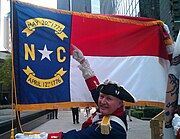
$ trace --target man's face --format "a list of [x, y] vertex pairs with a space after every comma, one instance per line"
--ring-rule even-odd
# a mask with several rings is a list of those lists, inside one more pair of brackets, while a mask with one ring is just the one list
[[100, 93], [100, 95], [98, 99], [98, 106], [101, 114], [103, 115], [107, 115], [111, 114], [117, 110], [117, 108], [118, 108], [122, 106], [122, 100], [119, 99], [111, 95], [107, 95], [107, 94]]

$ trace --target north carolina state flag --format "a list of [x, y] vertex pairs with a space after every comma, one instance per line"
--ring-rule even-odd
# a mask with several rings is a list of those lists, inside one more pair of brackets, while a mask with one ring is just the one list
[[167, 73], [169, 65], [168, 55], [165, 47], [170, 43], [170, 38], [163, 28], [163, 23], [157, 20], [137, 17], [118, 16], [110, 15], [100, 15], [65, 11], [40, 7], [31, 4], [15, 1], [13, 3], [13, 50], [14, 62], [15, 88], [17, 96], [19, 110], [32, 109], [43, 109], [59, 107], [70, 107], [74, 105], [83, 106], [93, 104], [92, 99], [84, 80], [78, 67], [78, 63], [71, 58], [72, 50], [70, 44], [76, 45], [84, 54], [90, 63], [101, 83], [106, 79], [117, 81], [133, 94], [139, 100], [157, 102], [164, 102], [167, 77]]

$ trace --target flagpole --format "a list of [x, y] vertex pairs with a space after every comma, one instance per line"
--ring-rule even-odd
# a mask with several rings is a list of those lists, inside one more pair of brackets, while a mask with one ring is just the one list
[[14, 137], [14, 111], [16, 114], [16, 120], [17, 132], [23, 132], [22, 129], [20, 119], [20, 111], [16, 111], [16, 107], [15, 109], [17, 103], [16, 92], [15, 76], [14, 75], [14, 54], [13, 56], [14, 52], [14, 25], [13, 18], [14, 20], [13, 13], [14, 15], [13, 10], [13, 1], [15, 0], [11, 0], [10, 2], [11, 14], [11, 34], [12, 40], [11, 38], [12, 44], [12, 66], [11, 64], [12, 68], [12, 76], [11, 91], [11, 99], [12, 103], [11, 101], [12, 109], [12, 115], [11, 126], [12, 124], [11, 130], [11, 134], [10, 139], [14, 139], [15, 135]]
[[12, 64], [11, 62], [12, 66], [11, 64], [12, 68], [12, 72], [11, 70], [12, 74], [12, 76], [11, 89], [11, 97], [12, 101], [11, 99], [12, 111], [12, 118], [11, 122], [12, 120], [11, 126], [12, 124], [11, 133], [10, 139], [14, 139], [14, 109], [15, 111], [14, 106], [14, 93], [13, 95], [14, 89], [14, 77], [13, 76], [14, 76], [13, 72], [14, 74], [13, 70], [14, 72], [13, 67], [13, 59], [14, 61], [13, 53], [14, 49], [13, 51], [13, 38], [14, 40], [13, 35], [13, 0], [10, 0], [10, 4], [11, 14], [11, 34], [12, 40], [11, 38], [12, 48]]

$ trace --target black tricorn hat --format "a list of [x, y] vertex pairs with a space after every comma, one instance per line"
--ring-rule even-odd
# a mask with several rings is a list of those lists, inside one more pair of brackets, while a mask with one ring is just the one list
[[109, 80], [105, 81], [102, 85], [101, 83], [97, 88], [97, 91], [102, 93], [104, 94], [111, 95], [120, 99], [128, 102], [132, 102], [134, 103], [136, 102], [136, 98], [128, 91], [122, 86], [119, 86], [116, 82], [108, 81]]

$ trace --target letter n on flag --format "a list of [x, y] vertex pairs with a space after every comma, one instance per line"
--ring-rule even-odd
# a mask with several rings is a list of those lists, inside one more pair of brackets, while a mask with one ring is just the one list
[[78, 67], [78, 63], [71, 58], [72, 50], [70, 44], [76, 45], [84, 54], [89, 61], [101, 83], [106, 79], [113, 80], [124, 86], [139, 100], [145, 101], [164, 102], [169, 62], [166, 47], [171, 42], [170, 38], [163, 28], [163, 23], [159, 20], [136, 17], [117, 16], [97, 15], [93, 14], [72, 12], [40, 7], [30, 4], [17, 1], [13, 1], [13, 9], [12, 20], [13, 30], [13, 50], [14, 64], [15, 86], [17, 101], [17, 108], [20, 110], [30, 110], [63, 107], [70, 107], [74, 105], [82, 106], [94, 104], [84, 80]]

